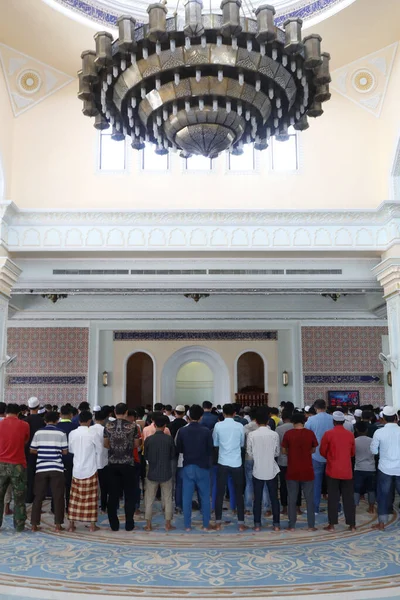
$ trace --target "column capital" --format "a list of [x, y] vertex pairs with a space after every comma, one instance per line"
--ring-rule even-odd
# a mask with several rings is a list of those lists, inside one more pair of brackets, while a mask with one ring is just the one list
[[400, 249], [398, 256], [383, 256], [381, 261], [377, 266], [372, 269], [372, 271], [384, 289], [384, 296], [386, 299], [396, 294], [400, 293]]
[[9, 299], [11, 295], [12, 289], [19, 277], [22, 271], [9, 257], [0, 257], [0, 297], [4, 298]]

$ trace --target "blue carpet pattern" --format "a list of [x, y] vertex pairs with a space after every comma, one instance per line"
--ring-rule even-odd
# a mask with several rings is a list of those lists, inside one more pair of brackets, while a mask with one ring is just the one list
[[[17, 586], [94, 594], [117, 594], [121, 597], [138, 595], [142, 597], [159, 595], [161, 589], [164, 598], [206, 598], [216, 594], [234, 598], [265, 596], [270, 597], [293, 593], [298, 597], [326, 591], [345, 592], [362, 589], [389, 588], [400, 584], [400, 536], [398, 514], [394, 515], [388, 528], [383, 532], [372, 531], [373, 516], [367, 514], [366, 505], [360, 504], [357, 516], [358, 529], [356, 533], [347, 532], [342, 519], [335, 533], [331, 534], [321, 530], [326, 523], [326, 512], [317, 517], [318, 532], [307, 532], [305, 516], [300, 516], [296, 533], [273, 532], [271, 519], [265, 520], [263, 532], [255, 533], [250, 529], [242, 534], [237, 531], [235, 516], [224, 510], [225, 525], [222, 532], [205, 533], [201, 531], [201, 516], [198, 511], [193, 514], [193, 530], [190, 534], [183, 531], [183, 520], [180, 515], [175, 518], [176, 531], [165, 532], [160, 507], [155, 510], [154, 532], [143, 532], [144, 516], [137, 518], [135, 532], [125, 532], [122, 517], [120, 532], [110, 532], [106, 515], [99, 518], [100, 531], [92, 533], [81, 523], [76, 534], [51, 532], [52, 516], [48, 511], [43, 516], [42, 531], [37, 533], [27, 531], [18, 535], [12, 528], [12, 518], [6, 517], [1, 533], [0, 556], [0, 583]], [[252, 525], [251, 518], [247, 517], [246, 524]], [[282, 520], [282, 528], [287, 527], [287, 521]]]

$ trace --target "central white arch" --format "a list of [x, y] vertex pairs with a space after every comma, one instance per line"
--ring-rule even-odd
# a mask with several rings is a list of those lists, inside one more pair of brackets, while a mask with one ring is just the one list
[[192, 362], [204, 362], [211, 370], [214, 377], [214, 405], [228, 403], [232, 401], [229, 371], [222, 357], [215, 351], [206, 347], [200, 346], [187, 346], [175, 352], [166, 362], [163, 369], [161, 377], [161, 403], [175, 405], [175, 401], [176, 379], [179, 369], [186, 364]]

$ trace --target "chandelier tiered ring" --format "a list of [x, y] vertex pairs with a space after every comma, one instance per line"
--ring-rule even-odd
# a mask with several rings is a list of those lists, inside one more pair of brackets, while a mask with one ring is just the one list
[[308, 117], [318, 117], [323, 114], [322, 103], [330, 99], [329, 53], [321, 52], [321, 37], [314, 33], [302, 39], [302, 20], [297, 18], [286, 20], [283, 31], [274, 25], [275, 8], [270, 5], [259, 6], [255, 11], [255, 19], [241, 17], [241, 0], [222, 0], [221, 14], [203, 14], [202, 0], [186, 0], [184, 22], [176, 15], [168, 19], [165, 3], [150, 4], [148, 8], [149, 24], [137, 24], [133, 17], [123, 15], [118, 20], [119, 38], [114, 41], [110, 32], [98, 32], [95, 36], [96, 50], [82, 52], [82, 69], [79, 73], [79, 97], [83, 102], [83, 114], [94, 118], [94, 128], [101, 130], [112, 127], [112, 139], [123, 140], [129, 135], [133, 149], [142, 149], [148, 142], [154, 144], [157, 153], [162, 154], [178, 150], [184, 158], [195, 154], [213, 158], [226, 149], [235, 154], [242, 154], [244, 144], [253, 144], [257, 150], [266, 149], [272, 136], [281, 141], [288, 139], [288, 131], [291, 126], [300, 131], [308, 128]]

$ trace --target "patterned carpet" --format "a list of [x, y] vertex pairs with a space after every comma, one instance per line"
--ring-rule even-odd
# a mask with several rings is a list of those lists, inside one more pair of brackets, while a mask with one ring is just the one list
[[[175, 519], [176, 531], [165, 533], [159, 507], [154, 518], [154, 532], [143, 532], [144, 518], [137, 518], [135, 532], [128, 533], [123, 529], [112, 533], [105, 515], [99, 519], [101, 530], [93, 534], [81, 523], [76, 534], [51, 532], [53, 518], [46, 505], [42, 532], [14, 534], [11, 518], [7, 517], [1, 531], [0, 558], [0, 585], [17, 586], [22, 597], [25, 589], [34, 589], [84, 593], [89, 596], [101, 594], [121, 597], [194, 598], [277, 598], [287, 595], [297, 597], [336, 592], [345, 594], [355, 590], [383, 590], [389, 590], [400, 585], [400, 523], [396, 512], [385, 533], [372, 531], [371, 524], [376, 521], [366, 512], [366, 505], [361, 503], [357, 515], [357, 533], [346, 532], [343, 519], [333, 535], [321, 530], [326, 521], [326, 512], [318, 516], [317, 523], [320, 530], [314, 533], [307, 532], [305, 518], [300, 516], [296, 533], [273, 532], [271, 519], [265, 521], [266, 528], [260, 534], [250, 530], [238, 534], [234, 515], [224, 510], [224, 519], [233, 523], [225, 524], [222, 533], [205, 533], [200, 531], [201, 523], [199, 512], [194, 512], [193, 530], [190, 534], [183, 531], [183, 520], [180, 516]], [[282, 527], [287, 527], [287, 521], [282, 521]], [[249, 517], [246, 524], [253, 525]]]

